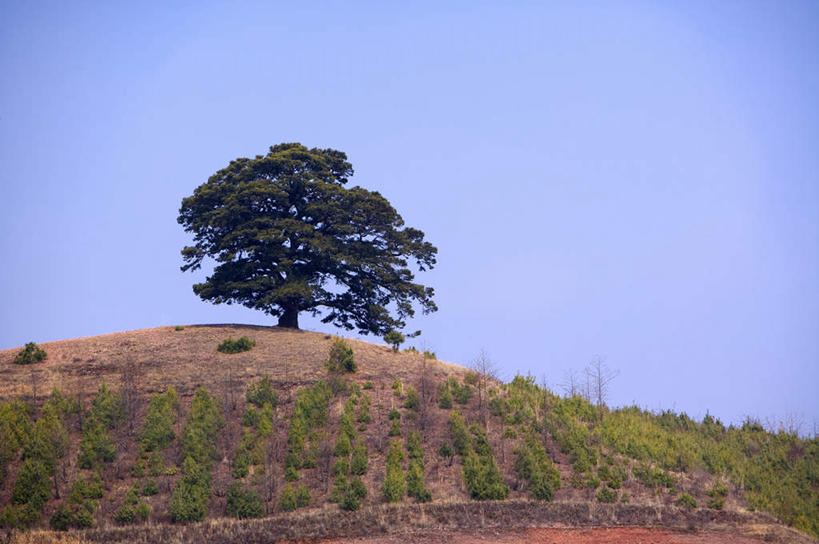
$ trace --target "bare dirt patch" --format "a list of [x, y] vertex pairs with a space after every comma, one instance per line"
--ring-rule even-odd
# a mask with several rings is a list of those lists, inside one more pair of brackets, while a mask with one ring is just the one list
[[416, 534], [327, 540], [319, 541], [323, 544], [426, 544], [445, 542], [452, 544], [482, 544], [486, 543], [505, 544], [759, 544], [766, 541], [763, 538], [714, 532], [700, 533], [675, 532], [662, 529], [634, 528], [607, 528], [553, 529], [532, 529], [504, 532], [497, 531], [469, 532], [435, 532]]

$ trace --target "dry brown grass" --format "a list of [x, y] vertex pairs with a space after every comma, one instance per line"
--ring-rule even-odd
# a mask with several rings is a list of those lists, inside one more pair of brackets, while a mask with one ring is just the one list
[[[181, 544], [209, 542], [215, 544], [241, 542], [245, 544], [292, 541], [307, 542], [332, 539], [336, 542], [434, 542], [423, 535], [429, 535], [439, 541], [476, 542], [502, 541], [511, 544], [527, 542], [587, 543], [596, 542], [638, 542], [646, 544], [704, 544], [708, 542], [731, 544], [748, 544], [766, 542], [809, 544], [816, 540], [778, 524], [769, 516], [762, 514], [704, 511], [682, 511], [674, 508], [627, 505], [594, 506], [588, 503], [541, 503], [529, 501], [502, 501], [504, 502], [382, 505], [368, 507], [356, 512], [341, 512], [331, 509], [317, 509], [255, 520], [218, 519], [189, 525], [151, 524], [127, 528], [101, 528], [65, 534], [40, 531], [10, 535], [9, 544], [84, 544], [92, 542], [140, 544], [154, 542]], [[560, 531], [533, 531], [534, 528], [562, 529]], [[634, 527], [648, 527], [665, 530], [628, 529]]]
[[[145, 394], [164, 390], [168, 386], [174, 386], [183, 395], [191, 394], [198, 385], [214, 386], [226, 379], [229, 373], [240, 383], [248, 383], [267, 373], [282, 387], [310, 383], [325, 376], [324, 363], [334, 336], [319, 333], [271, 327], [240, 325], [190, 325], [179, 331], [169, 326], [51, 342], [40, 344], [49, 353], [46, 362], [30, 365], [17, 365], [12, 362], [20, 348], [0, 351], [0, 400], [21, 396], [31, 397], [36, 387], [38, 395], [46, 394], [56, 387], [69, 392], [89, 394], [96, 391], [100, 383], [118, 384], [125, 365], [131, 365], [139, 371], [141, 392]], [[375, 384], [389, 384], [395, 379], [416, 383], [423, 359], [420, 355], [402, 352], [394, 353], [386, 346], [348, 339], [354, 350], [359, 369], [355, 376], [356, 381], [372, 380]], [[250, 351], [237, 354], [221, 354], [215, 349], [226, 338], [235, 338], [246, 336], [256, 340], [256, 347]], [[432, 368], [435, 379], [443, 379], [449, 374], [460, 375], [467, 371], [463, 367], [436, 361]]]

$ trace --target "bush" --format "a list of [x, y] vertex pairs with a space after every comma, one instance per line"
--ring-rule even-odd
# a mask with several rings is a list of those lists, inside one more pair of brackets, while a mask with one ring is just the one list
[[388, 344], [392, 346], [392, 351], [398, 353], [400, 344], [405, 341], [405, 336], [396, 330], [392, 330], [383, 336], [383, 340]]
[[158, 494], [159, 490], [158, 483], [152, 478], [145, 481], [142, 487], [141, 492], [142, 496], [150, 496]]
[[338, 437], [335, 447], [334, 451], [334, 455], [338, 457], [346, 457], [350, 455], [352, 448], [350, 439], [347, 433], [341, 432]]
[[198, 466], [191, 457], [187, 457], [183, 465], [184, 476], [175, 487], [171, 497], [170, 508], [170, 521], [181, 522], [202, 521], [206, 515], [211, 493], [211, 475], [202, 467]]
[[21, 466], [12, 494], [11, 499], [12, 504], [22, 505], [27, 504], [39, 513], [42, 509], [45, 503], [51, 497], [51, 483], [50, 478], [51, 474], [43, 462], [30, 458], [25, 460]]
[[524, 445], [515, 450], [516, 456], [514, 467], [518, 477], [528, 482], [529, 491], [535, 499], [547, 501], [552, 499], [555, 491], [560, 488], [560, 473], [552, 461], [548, 456], [544, 447], [534, 434], [529, 434], [526, 438]]
[[418, 391], [414, 387], [410, 386], [407, 390], [407, 396], [404, 402], [404, 407], [411, 410], [417, 410], [420, 406], [420, 397]]
[[179, 405], [177, 393], [173, 387], [168, 387], [164, 393], [152, 395], [150, 401], [140, 437], [140, 446], [147, 452], [164, 449], [175, 439], [174, 427], [177, 419], [177, 412]]
[[240, 483], [235, 483], [230, 486], [227, 497], [226, 508], [227, 515], [240, 519], [253, 518], [258, 518], [264, 516], [264, 504], [258, 493], [252, 489], [244, 489]]
[[44, 361], [47, 357], [47, 353], [34, 342], [28, 342], [25, 346], [14, 358], [14, 363], [19, 364], [30, 364]]
[[357, 365], [354, 357], [354, 353], [350, 345], [344, 339], [336, 339], [331, 346], [328, 359], [326, 365], [329, 371], [340, 373], [338, 372], [354, 373], [357, 369]]
[[382, 488], [382, 492], [384, 499], [388, 502], [400, 502], [406, 493], [406, 476], [401, 467], [404, 460], [404, 454], [401, 442], [397, 440], [393, 440], [390, 444], [386, 458], [386, 473]]
[[728, 493], [728, 487], [719, 482], [715, 482], [711, 488], [705, 493], [711, 498], [707, 503], [707, 507], [716, 510], [721, 510], [724, 505], [724, 501]]
[[367, 390], [371, 390], [374, 389], [374, 385], [372, 381], [368, 380], [364, 382], [363, 389]]
[[368, 468], [368, 458], [367, 449], [364, 443], [359, 441], [354, 445], [350, 466], [350, 471], [354, 474], [359, 476], [365, 474]]
[[298, 507], [304, 507], [308, 506], [311, 499], [311, 495], [309, 490], [305, 485], [301, 485], [298, 489], [296, 493], [296, 501]]
[[174, 329], [176, 331], [181, 331], [185, 329], [185, 327], [180, 325], [176, 325]]
[[356, 511], [360, 506], [361, 500], [365, 497], [367, 493], [365, 485], [360, 478], [352, 478], [348, 486], [347, 485], [340, 503], [342, 509], [350, 511]]
[[676, 478], [662, 470], [653, 468], [645, 464], [632, 468], [632, 474], [647, 487], [660, 487], [673, 488], [676, 482]]
[[246, 393], [247, 402], [261, 408], [267, 403], [274, 409], [278, 404], [278, 395], [274, 389], [272, 381], [270, 377], [265, 374], [262, 379], [250, 385]]
[[369, 396], [364, 395], [360, 403], [359, 408], [359, 412], [356, 421], [363, 424], [369, 423], [371, 421], [370, 410], [371, 401]]
[[596, 497], [599, 502], [606, 503], [613, 503], [617, 501], [617, 497], [618, 495], [616, 491], [606, 486], [600, 488], [596, 494]]
[[256, 342], [245, 336], [243, 336], [237, 340], [229, 339], [231, 338], [225, 340], [218, 346], [217, 351], [227, 354], [233, 354], [248, 351], [256, 346]]
[[478, 500], [503, 500], [508, 496], [509, 488], [503, 483], [501, 474], [493, 456], [479, 456], [474, 450], [469, 449], [464, 457], [463, 464], [463, 475], [465, 484], [472, 498]]
[[280, 498], [280, 502], [279, 506], [281, 510], [286, 511], [293, 511], [297, 508], [296, 491], [292, 485], [288, 483], [283, 487]]
[[439, 398], [439, 407], [442, 409], [448, 409], [452, 408], [452, 403], [453, 399], [451, 391], [449, 385], [445, 384], [441, 384]]
[[393, 419], [388, 434], [389, 437], [401, 436], [402, 433], [399, 419]]
[[471, 438], [462, 417], [461, 413], [456, 410], [450, 413], [449, 422], [450, 430], [453, 440], [455, 452], [460, 455], [465, 455], [467, 449], [471, 449]]
[[697, 502], [694, 497], [687, 493], [683, 493], [676, 501], [679, 506], [685, 507], [689, 509], [693, 509], [697, 508]]

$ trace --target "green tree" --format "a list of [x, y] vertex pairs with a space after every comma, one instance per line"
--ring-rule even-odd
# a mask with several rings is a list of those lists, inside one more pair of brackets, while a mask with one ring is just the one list
[[34, 342], [30, 342], [14, 357], [14, 362], [18, 364], [30, 364], [44, 361], [47, 357], [47, 353]]
[[382, 337], [387, 344], [391, 345], [394, 352], [398, 352], [400, 344], [405, 341], [405, 336], [397, 330], [391, 330]]
[[432, 289], [415, 282], [408, 261], [413, 260], [421, 272], [436, 265], [437, 248], [425, 241], [422, 231], [405, 226], [402, 218], [382, 195], [357, 187], [344, 187], [354, 170], [343, 152], [330, 149], [309, 149], [295, 142], [273, 146], [267, 155], [233, 160], [183, 200], [177, 221], [194, 236], [194, 245], [183, 248], [184, 271], [197, 270], [207, 256], [218, 262], [211, 276], [192, 288], [201, 299], [217, 303], [238, 303], [279, 318], [278, 325], [297, 329], [299, 312], [324, 313], [323, 321], [350, 330], [381, 335], [404, 326], [404, 318], [414, 316], [413, 303], [419, 303], [425, 314], [436, 310]]

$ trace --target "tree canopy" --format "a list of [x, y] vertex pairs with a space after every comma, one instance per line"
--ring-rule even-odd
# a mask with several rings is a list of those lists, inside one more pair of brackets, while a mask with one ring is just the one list
[[304, 312], [322, 316], [322, 321], [350, 330], [381, 335], [405, 327], [405, 318], [414, 316], [414, 303], [419, 304], [425, 314], [436, 310], [432, 288], [416, 283], [410, 261], [422, 272], [435, 266], [437, 249], [424, 239], [424, 232], [405, 226], [402, 218], [381, 194], [358, 187], [345, 187], [354, 170], [343, 152], [331, 149], [309, 149], [296, 142], [272, 146], [267, 155], [233, 160], [183, 200], [177, 221], [194, 236], [194, 245], [183, 248], [184, 271], [199, 269], [207, 256], [217, 261], [212, 275], [192, 287], [200, 298], [218, 304], [239, 303], [279, 318], [278, 325], [298, 329], [298, 314]]

